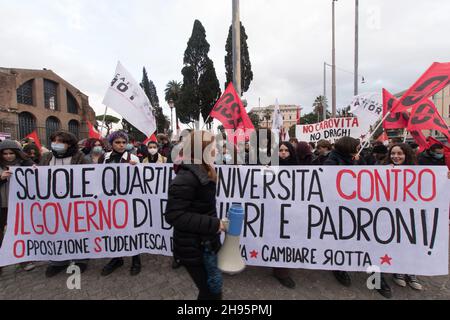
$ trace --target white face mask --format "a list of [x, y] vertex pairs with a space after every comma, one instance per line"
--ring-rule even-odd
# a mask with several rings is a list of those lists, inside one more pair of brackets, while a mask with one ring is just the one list
[[157, 154], [158, 152], [158, 150], [156, 149], [148, 149], [149, 154], [151, 154], [153, 156]]

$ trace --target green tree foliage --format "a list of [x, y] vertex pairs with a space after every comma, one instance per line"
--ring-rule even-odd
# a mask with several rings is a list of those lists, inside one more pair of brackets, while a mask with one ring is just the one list
[[[240, 25], [241, 29], [241, 93], [243, 94], [248, 91], [251, 83], [253, 79], [253, 75], [247, 42], [248, 38], [245, 29], [241, 21]], [[232, 26], [230, 26], [229, 32], [226, 44], [225, 69], [226, 67], [226, 82], [225, 87], [231, 82], [233, 81], [233, 63], [232, 40]]]
[[184, 68], [182, 69], [183, 83], [179, 100], [175, 104], [180, 122], [187, 124], [199, 120], [201, 113], [205, 121], [215, 103], [221, 95], [220, 88], [212, 60], [209, 59], [208, 54], [210, 46], [206, 39], [206, 33], [204, 28], [200, 21], [195, 20], [192, 34], [188, 42], [184, 57]]
[[101, 122], [105, 121], [104, 124], [107, 128], [107, 135], [109, 135], [112, 129], [112, 125], [120, 122], [120, 119], [116, 117], [110, 115], [106, 115], [106, 117], [105, 117], [102, 115], [96, 117], [96, 120]]
[[210, 125], [214, 119], [208, 118], [215, 104], [219, 99], [221, 95], [220, 83], [217, 78], [213, 62], [209, 59], [207, 59], [205, 71], [200, 77], [199, 84], [199, 88], [200, 108], [203, 119]]
[[260, 123], [258, 114], [250, 112], [249, 115], [248, 113], [250, 119], [256, 130], [258, 130], [260, 127]]
[[170, 125], [169, 121], [165, 115], [164, 116], [163, 110], [159, 103], [159, 100], [156, 88], [153, 81], [149, 80], [147, 72], [144, 66], [143, 71], [143, 78], [141, 84], [141, 86], [146, 94], [153, 108], [153, 111], [157, 125], [157, 129], [158, 133], [164, 133], [166, 129], [168, 129]]
[[169, 81], [167, 85], [166, 84], [165, 95], [165, 99], [168, 104], [171, 100], [172, 101], [175, 103], [178, 101], [180, 96], [181, 92], [182, 83], [174, 80], [173, 81]]

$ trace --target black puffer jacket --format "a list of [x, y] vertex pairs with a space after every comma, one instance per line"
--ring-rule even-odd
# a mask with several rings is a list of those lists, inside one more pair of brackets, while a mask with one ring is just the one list
[[209, 179], [207, 171], [200, 165], [183, 165], [185, 164], [176, 167], [177, 175], [170, 185], [168, 196], [168, 201], [165, 214], [165, 218], [167, 222], [174, 227], [174, 257], [185, 265], [195, 266], [203, 264], [203, 255], [204, 247], [207, 246], [212, 250], [217, 253], [221, 247], [219, 230], [220, 224], [216, 209], [216, 183]]
[[347, 166], [354, 165], [353, 157], [350, 155], [347, 156], [342, 154], [335, 150], [333, 150], [329, 155], [328, 159], [323, 163], [323, 165], [330, 166]]

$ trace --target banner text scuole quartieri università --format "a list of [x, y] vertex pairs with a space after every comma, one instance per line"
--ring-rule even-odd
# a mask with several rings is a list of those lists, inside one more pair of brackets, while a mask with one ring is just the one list
[[[380, 267], [382, 272], [430, 275], [448, 274], [448, 196], [449, 184], [446, 168], [406, 167], [270, 167], [218, 166], [217, 206], [219, 217], [223, 217], [233, 202], [242, 203], [246, 212], [241, 243], [242, 254], [248, 265], [326, 270], [366, 271], [372, 265]], [[124, 165], [73, 166], [28, 168], [15, 168], [11, 182], [7, 233], [0, 254], [0, 265], [7, 265], [28, 261], [56, 261], [73, 259], [130, 256], [140, 253], [172, 256], [172, 229], [164, 220], [168, 188], [175, 175], [171, 165], [134, 166]]]

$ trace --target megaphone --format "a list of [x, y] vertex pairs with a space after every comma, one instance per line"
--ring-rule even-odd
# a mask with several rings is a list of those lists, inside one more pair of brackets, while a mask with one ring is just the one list
[[240, 251], [240, 238], [245, 214], [243, 207], [239, 204], [233, 204], [228, 213], [228, 220], [225, 220], [227, 227], [227, 231], [224, 243], [218, 255], [218, 268], [224, 273], [232, 275], [242, 272], [246, 266]]

